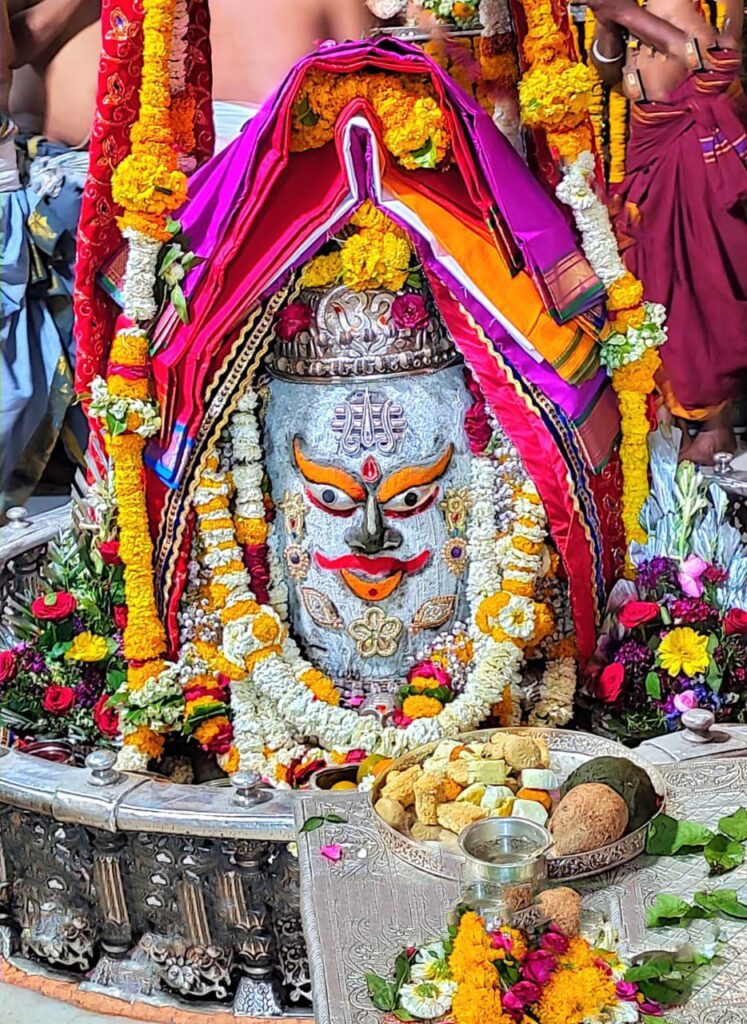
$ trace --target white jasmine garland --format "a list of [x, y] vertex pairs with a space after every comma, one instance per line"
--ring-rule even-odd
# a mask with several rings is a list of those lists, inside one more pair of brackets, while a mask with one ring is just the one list
[[156, 269], [158, 258], [162, 243], [147, 236], [136, 229], [127, 227], [121, 234], [129, 241], [124, 286], [124, 314], [134, 321], [148, 321], [156, 315], [157, 307], [155, 299]]
[[126, 425], [129, 415], [137, 415], [141, 422], [134, 432], [145, 438], [153, 436], [160, 430], [161, 422], [158, 406], [154, 400], [144, 400], [113, 395], [110, 391], [106, 380], [97, 375], [91, 383], [91, 399], [89, 407], [89, 414], [106, 424], [109, 418]]

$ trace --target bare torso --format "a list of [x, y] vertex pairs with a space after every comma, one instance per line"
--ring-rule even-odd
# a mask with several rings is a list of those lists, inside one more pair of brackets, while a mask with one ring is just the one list
[[[681, 83], [688, 73], [683, 63], [676, 57], [664, 55], [643, 44], [629, 45], [627, 53], [626, 71], [634, 67], [639, 71], [647, 99], [651, 101], [666, 101], [673, 90]], [[708, 23], [696, 13], [692, 0], [650, 0], [646, 5], [647, 11], [683, 31], [689, 36], [695, 36], [699, 41], [703, 54], [715, 39], [715, 33]]]

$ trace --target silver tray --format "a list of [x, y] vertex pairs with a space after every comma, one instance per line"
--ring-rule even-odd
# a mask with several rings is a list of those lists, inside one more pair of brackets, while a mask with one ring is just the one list
[[[623, 757], [642, 768], [647, 773], [660, 800], [659, 808], [648, 822], [611, 844], [586, 853], [547, 858], [549, 878], [570, 880], [592, 876], [628, 862], [643, 853], [650, 823], [665, 808], [666, 786], [663, 775], [643, 757], [614, 741], [582, 732], [539, 728], [512, 728], [473, 731], [459, 735], [459, 740], [486, 740], [496, 733], [507, 732], [542, 738], [546, 741], [550, 754], [551, 766], [562, 780], [583, 763], [599, 756]], [[466, 862], [460, 853], [433, 843], [423, 843], [395, 830], [374, 812], [374, 818], [385, 844], [399, 859], [420, 870], [444, 878], [463, 881]], [[398, 759], [378, 777], [371, 791], [371, 800], [375, 806], [389, 772], [402, 770], [422, 762], [438, 745], [439, 741], [419, 747]]]

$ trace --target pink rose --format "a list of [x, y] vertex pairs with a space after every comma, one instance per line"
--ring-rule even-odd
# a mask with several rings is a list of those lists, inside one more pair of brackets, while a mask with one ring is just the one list
[[63, 714], [69, 710], [75, 702], [75, 693], [74, 688], [52, 684], [47, 687], [44, 695], [42, 703], [44, 709], [51, 714], [58, 715]]
[[625, 670], [622, 664], [616, 662], [612, 662], [603, 669], [598, 678], [596, 686], [596, 696], [601, 700], [607, 703], [614, 703], [620, 697], [625, 679]]
[[426, 326], [429, 321], [429, 316], [422, 296], [417, 293], [408, 293], [395, 297], [391, 309], [392, 318], [396, 327], [401, 330], [410, 329], [415, 329]]
[[119, 714], [114, 708], [108, 707], [109, 695], [104, 692], [93, 707], [93, 719], [95, 724], [103, 736], [112, 738], [118, 735], [119, 731]]
[[555, 955], [559, 955], [565, 953], [568, 947], [568, 940], [566, 936], [559, 932], [554, 930], [550, 930], [541, 936], [540, 944], [542, 948]]
[[311, 323], [311, 309], [306, 303], [294, 302], [282, 309], [277, 319], [275, 328], [276, 334], [282, 341], [289, 342], [293, 340], [299, 332], [307, 330]]
[[541, 994], [541, 989], [538, 984], [524, 980], [513, 985], [505, 994], [502, 999], [503, 1007], [511, 1013], [521, 1013], [526, 1005], [539, 1001]]
[[396, 708], [392, 714], [391, 720], [393, 725], [398, 728], [405, 728], [412, 723], [413, 719], [406, 715], [404, 713], [401, 708]]
[[120, 544], [118, 540], [110, 539], [99, 544], [99, 552], [105, 564], [114, 566], [123, 564], [119, 552]]
[[73, 595], [64, 591], [42, 595], [34, 600], [31, 606], [31, 612], [38, 620], [58, 620], [66, 617], [74, 612], [77, 607], [77, 601]]
[[367, 752], [361, 748], [356, 748], [351, 750], [346, 754], [345, 761], [346, 764], [358, 764], [366, 758]]
[[523, 962], [522, 969], [523, 978], [540, 986], [546, 984], [556, 967], [557, 963], [555, 956], [544, 950], [538, 950], [528, 954]]
[[13, 651], [9, 650], [0, 651], [0, 683], [8, 682], [14, 678], [16, 671], [16, 657]]
[[618, 617], [619, 622], [624, 628], [629, 629], [635, 628], [658, 617], [660, 613], [659, 605], [655, 602], [629, 601], [620, 611]]
[[726, 615], [724, 619], [724, 629], [727, 635], [743, 634], [747, 634], [747, 612], [740, 609], [731, 609]]
[[698, 707], [698, 701], [693, 690], [688, 690], [675, 695], [673, 702], [676, 709], [681, 713], [691, 710]]
[[431, 680], [432, 684], [430, 688], [435, 688], [441, 686], [450, 687], [452, 682], [450, 674], [446, 670], [430, 661], [425, 661], [416, 664], [409, 669], [407, 676], [408, 683], [412, 684], [415, 679], [424, 679]]
[[635, 1000], [638, 990], [637, 984], [623, 981], [618, 981], [616, 984], [616, 995], [620, 1000], [627, 1001]]

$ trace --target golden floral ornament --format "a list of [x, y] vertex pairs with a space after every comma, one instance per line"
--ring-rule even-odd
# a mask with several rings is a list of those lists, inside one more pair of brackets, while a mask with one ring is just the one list
[[447, 527], [461, 533], [465, 528], [470, 505], [469, 488], [451, 488], [447, 489], [443, 499], [440, 503], [440, 507], [443, 511]]
[[311, 565], [309, 553], [297, 544], [291, 544], [286, 547], [283, 554], [289, 576], [295, 581], [299, 582], [304, 580], [308, 574]]
[[355, 642], [359, 654], [364, 658], [379, 657], [391, 657], [397, 650], [403, 631], [403, 624], [401, 620], [395, 617], [386, 615], [382, 609], [374, 607], [366, 609], [361, 617], [352, 621], [348, 627], [348, 633]]

